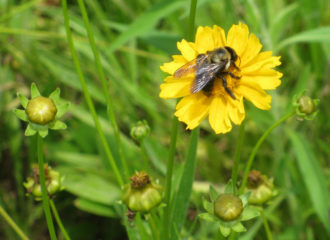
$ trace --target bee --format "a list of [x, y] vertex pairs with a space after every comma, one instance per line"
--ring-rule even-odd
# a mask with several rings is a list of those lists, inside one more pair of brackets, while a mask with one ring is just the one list
[[238, 57], [236, 53], [232, 48], [226, 46], [224, 47], [217, 48], [211, 51], [208, 51], [204, 54], [199, 54], [197, 58], [187, 63], [178, 69], [176, 71], [173, 76], [176, 78], [181, 78], [191, 73], [195, 73], [195, 77], [193, 85], [191, 87], [191, 92], [196, 93], [202, 90], [207, 93], [211, 92], [213, 88], [214, 80], [219, 77], [222, 81], [222, 84], [226, 92], [234, 99], [236, 98], [232, 91], [228, 88], [227, 83], [225, 76], [228, 75], [235, 79], [240, 79], [240, 77], [235, 75], [227, 70], [232, 66], [239, 71], [239, 69], [235, 63]]

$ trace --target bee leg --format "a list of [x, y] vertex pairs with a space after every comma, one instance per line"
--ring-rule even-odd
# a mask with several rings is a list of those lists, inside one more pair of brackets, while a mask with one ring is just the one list
[[236, 100], [236, 98], [232, 91], [227, 87], [227, 82], [224, 76], [219, 76], [221, 77], [223, 86], [227, 93], [235, 100]]
[[231, 76], [231, 77], [235, 79], [239, 79], [242, 77], [238, 76], [237, 76], [230, 72], [223, 72], [223, 74], [227, 74]]

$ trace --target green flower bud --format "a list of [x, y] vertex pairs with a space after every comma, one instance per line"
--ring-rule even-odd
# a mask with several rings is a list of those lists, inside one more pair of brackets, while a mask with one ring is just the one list
[[123, 202], [127, 205], [130, 210], [136, 212], [147, 212], [158, 205], [161, 201], [161, 186], [152, 182], [149, 177], [145, 172], [138, 172], [133, 176], [131, 178], [131, 184], [127, 184], [124, 188], [124, 193], [122, 198]]
[[312, 100], [309, 96], [303, 95], [305, 96], [301, 96], [298, 100], [299, 107], [298, 107], [300, 112], [308, 115], [312, 114], [315, 110], [316, 107], [314, 103], [313, 98]]
[[221, 219], [225, 221], [232, 221], [238, 219], [243, 211], [243, 203], [241, 199], [233, 194], [221, 194], [216, 200], [214, 203], [214, 214]]
[[318, 113], [317, 108], [316, 108], [319, 103], [319, 99], [313, 99], [310, 97], [305, 95], [304, 96], [305, 92], [304, 90], [303, 92], [293, 97], [293, 105], [296, 109], [296, 113], [298, 117], [298, 120], [304, 120], [302, 119], [308, 120], [312, 120], [317, 114]]
[[269, 180], [266, 176], [261, 174], [259, 171], [253, 170], [249, 173], [248, 179], [246, 192], [251, 192], [250, 197], [248, 201], [250, 204], [261, 205], [265, 203], [271, 199], [275, 194], [276, 196], [276, 191], [274, 190], [274, 186], [271, 180]]
[[[24, 186], [27, 190], [27, 195], [31, 194], [36, 198], [34, 199], [38, 201], [42, 200], [42, 192], [40, 182], [40, 178], [39, 169], [37, 165], [34, 165], [32, 169], [32, 175], [28, 177], [26, 182], [22, 184], [24, 185]], [[61, 184], [62, 178], [59, 172], [53, 170], [46, 164], [45, 163], [44, 168], [45, 176], [47, 192], [49, 196], [52, 196], [58, 192], [62, 190], [62, 188]]]
[[25, 110], [28, 117], [30, 121], [36, 124], [43, 125], [45, 125], [50, 122], [54, 120], [57, 112], [57, 109], [52, 99], [40, 96], [34, 98], [29, 101]]
[[144, 120], [136, 123], [132, 128], [130, 134], [133, 139], [140, 142], [142, 140], [147, 136], [148, 136], [150, 132], [150, 128], [146, 120]]

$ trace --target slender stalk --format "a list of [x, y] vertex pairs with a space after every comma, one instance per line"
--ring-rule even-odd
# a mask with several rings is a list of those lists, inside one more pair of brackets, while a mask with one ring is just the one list
[[239, 165], [240, 161], [241, 149], [244, 137], [245, 121], [243, 121], [240, 126], [239, 135], [235, 151], [234, 158], [234, 164], [232, 172], [233, 190], [234, 194], [237, 194], [237, 178]]
[[159, 237], [158, 229], [156, 225], [152, 215], [154, 214], [152, 213], [149, 214], [149, 219], [152, 230], [153, 231], [155, 236], [155, 240], [160, 240], [160, 235]]
[[244, 192], [247, 181], [248, 175], [249, 173], [254, 160], [255, 156], [261, 145], [266, 138], [272, 131], [274, 129], [278, 126], [283, 122], [295, 114], [295, 111], [291, 112], [273, 124], [260, 138], [254, 147], [249, 157], [248, 162], [245, 169], [241, 187], [240, 188], [240, 194], [242, 194]]
[[[164, 216], [163, 232], [164, 230], [163, 239], [167, 240], [169, 235], [170, 230], [169, 221], [170, 221], [171, 209], [170, 202], [171, 196], [172, 178], [174, 162], [174, 158], [176, 145], [178, 126], [178, 120], [175, 116], [173, 117], [172, 126], [171, 138], [169, 154], [167, 164], [166, 181], [164, 203], [166, 204]], [[190, 13], [188, 26], [188, 30], [187, 39], [189, 40], [193, 40], [194, 33], [195, 19], [196, 12], [197, 0], [191, 0], [190, 7]]]
[[261, 217], [263, 222], [267, 237], [267, 240], [272, 240], [273, 238], [272, 239], [272, 234], [270, 228], [266, 217], [264, 213], [263, 209], [261, 209], [260, 212]]
[[0, 214], [4, 219], [12, 228], [22, 240], [29, 240], [29, 239], [19, 227], [7, 213], [2, 207], [0, 204]]
[[150, 173], [150, 168], [147, 154], [143, 138], [140, 142], [140, 146], [143, 157], [144, 165], [144, 170], [148, 173]]
[[43, 145], [43, 141], [42, 137], [38, 134], [37, 135], [37, 146], [38, 162], [39, 168], [40, 182], [42, 193], [42, 199], [44, 210], [45, 215], [48, 228], [50, 234], [51, 240], [56, 240], [57, 238], [56, 236], [52, 218], [49, 205], [49, 200], [46, 185], [44, 167], [43, 153], [42, 150]]
[[165, 191], [164, 202], [166, 205], [164, 215], [164, 222], [163, 227], [164, 231], [163, 238], [164, 240], [168, 239], [169, 231], [169, 224], [171, 207], [170, 206], [171, 193], [172, 181], [172, 177], [174, 162], [175, 151], [177, 138], [178, 128], [178, 120], [174, 115], [173, 117], [172, 124], [172, 128], [170, 144], [169, 154], [167, 162], [167, 168], [165, 184]]
[[130, 174], [128, 169], [127, 162], [124, 155], [121, 142], [119, 130], [116, 120], [114, 112], [114, 106], [108, 89], [108, 85], [103, 69], [98, 49], [97, 49], [93, 33], [90, 26], [90, 23], [84, 2], [83, 0], [78, 0], [79, 7], [84, 21], [88, 36], [91, 48], [93, 53], [96, 66], [99, 76], [101, 80], [105, 99], [106, 99], [107, 109], [107, 114], [109, 119], [112, 124], [118, 149], [124, 174], [124, 175], [128, 181]]
[[109, 162], [114, 172], [117, 181], [120, 186], [124, 185], [122, 177], [114, 160], [113, 155], [106, 140], [105, 136], [103, 132], [100, 124], [99, 119], [96, 113], [95, 108], [93, 103], [85, 81], [77, 55], [74, 45], [70, 28], [69, 22], [69, 18], [67, 6], [67, 0], [62, 0], [62, 6], [67, 37], [72, 56], [75, 67], [80, 80], [83, 92], [88, 106], [93, 118], [95, 126], [99, 135], [102, 144]]
[[51, 208], [56, 221], [64, 236], [66, 240], [71, 240], [71, 239], [68, 234], [62, 222], [58, 213], [55, 205], [52, 199], [49, 200], [50, 206]]

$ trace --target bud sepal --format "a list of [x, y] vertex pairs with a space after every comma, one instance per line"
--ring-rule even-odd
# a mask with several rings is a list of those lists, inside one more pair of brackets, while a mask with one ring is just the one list
[[148, 136], [150, 132], [150, 128], [146, 120], [141, 120], [143, 121], [138, 121], [131, 129], [130, 134], [133, 139], [138, 142], [141, 142], [144, 138]]
[[64, 122], [58, 120], [58, 118], [62, 117], [69, 107], [69, 103], [60, 99], [60, 89], [58, 88], [50, 94], [48, 98], [41, 96], [41, 95], [35, 83], [31, 83], [31, 100], [27, 99], [26, 97], [19, 93], [18, 92], [18, 97], [22, 106], [23, 106], [24, 110], [20, 109], [13, 109], [16, 116], [22, 120], [28, 122], [27, 129], [26, 127], [25, 134], [27, 136], [32, 136], [37, 133], [43, 138], [48, 135], [48, 129], [58, 130], [67, 128]]
[[241, 221], [246, 221], [259, 216], [259, 211], [255, 208], [247, 205], [250, 193], [246, 193], [242, 195], [238, 196], [234, 195], [232, 191], [232, 182], [230, 181], [227, 185], [224, 193], [218, 194], [216, 190], [210, 185], [210, 202], [203, 198], [203, 206], [207, 212], [199, 215], [199, 217], [207, 221], [215, 222], [219, 222], [219, 229], [222, 235], [226, 237], [233, 231], [236, 232], [245, 232], [246, 230]]

